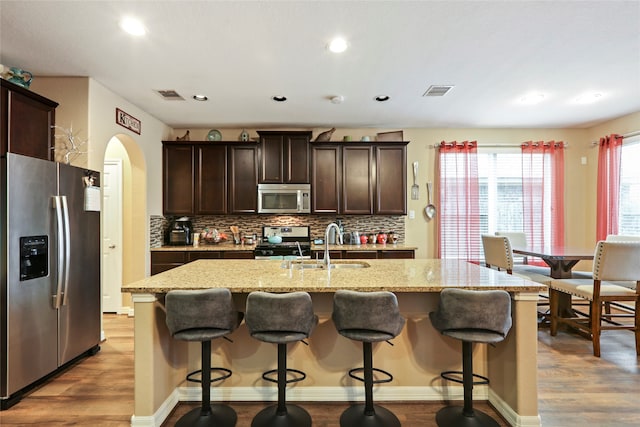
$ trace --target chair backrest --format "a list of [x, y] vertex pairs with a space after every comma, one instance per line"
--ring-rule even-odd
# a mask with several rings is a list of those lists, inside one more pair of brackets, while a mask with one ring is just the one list
[[334, 300], [332, 318], [338, 331], [347, 330], [368, 330], [382, 332], [396, 337], [404, 326], [405, 320], [400, 313], [396, 295], [388, 291], [363, 292], [348, 290], [337, 290], [334, 295]]
[[171, 335], [191, 329], [209, 329], [232, 330], [238, 325], [238, 313], [235, 308], [230, 290], [225, 288], [212, 288], [200, 290], [173, 290], [167, 293], [165, 297], [166, 323]]
[[527, 245], [527, 240], [525, 232], [510, 232], [496, 231], [495, 234], [497, 236], [503, 236], [508, 238], [510, 242], [512, 248], [514, 247], [521, 248], [525, 248]]
[[299, 333], [308, 336], [315, 326], [317, 319], [314, 314], [311, 296], [306, 292], [273, 293], [258, 291], [249, 293], [246, 302], [245, 321], [251, 334], [270, 332], [284, 332]]
[[606, 241], [621, 242], [639, 242], [640, 240], [640, 236], [626, 235], [615, 235], [611, 234], [606, 237]]
[[457, 331], [465, 332], [482, 331], [498, 334], [505, 338], [512, 325], [511, 310], [511, 299], [508, 292], [501, 290], [490, 290], [484, 291], [450, 288], [446, 288], [441, 291], [438, 310], [429, 314], [434, 327], [442, 333]]
[[485, 263], [489, 266], [506, 269], [510, 273], [513, 268], [513, 256], [509, 238], [502, 236], [485, 235], [487, 234], [481, 236], [484, 251]]
[[640, 281], [640, 241], [599, 241], [596, 246], [594, 257], [593, 270], [593, 276], [594, 280], [624, 281]]

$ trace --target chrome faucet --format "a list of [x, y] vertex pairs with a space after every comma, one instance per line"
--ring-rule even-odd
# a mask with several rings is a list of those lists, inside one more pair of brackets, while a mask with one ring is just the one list
[[327, 227], [325, 233], [325, 247], [323, 263], [327, 269], [330, 269], [329, 243], [329, 234], [332, 227], [335, 227], [336, 231], [336, 236], [338, 237], [338, 241], [341, 246], [343, 244], [342, 239], [342, 234], [339, 226], [335, 223], [330, 223]]

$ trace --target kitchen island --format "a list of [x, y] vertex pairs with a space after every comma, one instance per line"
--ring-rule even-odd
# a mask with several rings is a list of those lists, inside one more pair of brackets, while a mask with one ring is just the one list
[[[308, 340], [308, 346], [299, 343], [288, 346], [289, 366], [307, 372], [306, 380], [290, 386], [286, 397], [292, 401], [363, 401], [362, 386], [348, 376], [348, 370], [361, 364], [361, 349], [359, 344], [339, 336], [331, 320], [333, 292], [339, 288], [363, 291], [388, 290], [397, 293], [401, 313], [407, 318], [406, 326], [391, 346], [381, 343], [374, 345], [374, 365], [395, 375], [393, 382], [375, 387], [376, 400], [439, 401], [462, 398], [462, 386], [442, 381], [438, 373], [445, 370], [459, 370], [461, 366], [461, 347], [458, 341], [441, 336], [430, 324], [428, 313], [436, 308], [439, 291], [446, 287], [473, 289], [504, 289], [513, 296], [513, 326], [507, 338], [494, 347], [477, 345], [474, 350], [474, 371], [491, 379], [491, 385], [474, 387], [474, 398], [490, 401], [509, 423], [520, 426], [540, 426], [537, 405], [537, 325], [536, 304], [542, 285], [462, 261], [411, 259], [365, 260], [337, 260], [333, 262], [366, 263], [366, 267], [331, 269], [302, 268], [294, 262], [289, 265], [280, 261], [233, 260], [198, 260], [125, 286], [121, 291], [133, 293], [135, 317], [135, 402], [132, 426], [159, 426], [179, 401], [196, 401], [200, 399], [200, 389], [184, 381], [186, 373], [199, 368], [200, 360], [200, 345], [172, 340], [166, 328], [163, 303], [165, 293], [173, 289], [196, 289], [227, 286], [233, 293], [237, 308], [243, 312], [247, 294], [253, 291], [286, 292], [303, 290], [311, 293], [315, 311], [321, 322]], [[276, 346], [251, 339], [244, 323], [229, 337], [234, 341], [213, 340], [212, 364], [233, 369], [233, 376], [222, 383], [213, 385], [212, 399], [228, 401], [276, 401], [277, 388], [261, 379], [262, 372], [276, 367]]]

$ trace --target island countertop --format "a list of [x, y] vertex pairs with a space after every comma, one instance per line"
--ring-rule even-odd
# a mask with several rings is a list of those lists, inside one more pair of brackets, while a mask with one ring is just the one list
[[314, 292], [334, 292], [339, 289], [348, 289], [362, 291], [385, 290], [395, 292], [437, 292], [447, 287], [454, 287], [479, 290], [486, 289], [501, 289], [511, 292], [540, 292], [545, 286], [465, 261], [433, 259], [368, 259], [366, 260], [336, 260], [331, 263], [366, 263], [369, 267], [361, 268], [341, 268], [328, 271], [323, 269], [300, 269], [293, 261], [292, 268], [282, 268], [283, 261], [273, 260], [198, 260], [135, 282], [122, 286], [122, 292], [162, 294], [174, 289], [199, 289], [221, 287], [229, 288], [233, 293], [246, 293], [254, 291], [283, 292], [301, 291]]

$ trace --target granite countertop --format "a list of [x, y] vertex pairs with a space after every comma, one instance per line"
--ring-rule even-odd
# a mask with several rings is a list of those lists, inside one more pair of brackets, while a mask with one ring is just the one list
[[123, 292], [162, 294], [174, 289], [199, 289], [215, 287], [225, 287], [236, 293], [246, 293], [259, 290], [273, 292], [307, 291], [312, 292], [333, 292], [338, 289], [348, 289], [362, 291], [387, 290], [394, 292], [437, 292], [446, 287], [454, 287], [470, 289], [502, 289], [513, 292], [539, 292], [547, 288], [537, 283], [528, 281], [521, 278], [464, 261], [431, 259], [399, 259], [377, 260], [334, 260], [332, 264], [347, 263], [365, 263], [370, 266], [366, 268], [314, 269], [304, 269], [294, 268], [280, 268], [284, 261], [274, 260], [227, 260], [223, 262], [216, 260], [198, 260], [121, 287]]
[[[202, 244], [198, 246], [166, 246], [150, 248], [150, 251], [236, 251], [253, 251], [256, 245], [236, 245], [230, 242], [226, 242], [218, 244]], [[363, 251], [376, 251], [383, 250], [387, 251], [404, 250], [417, 250], [416, 246], [406, 246], [402, 244], [388, 244], [384, 245], [378, 244], [367, 244], [365, 245], [329, 245], [329, 250]], [[311, 250], [325, 250], [325, 245], [321, 245], [311, 244]]]

